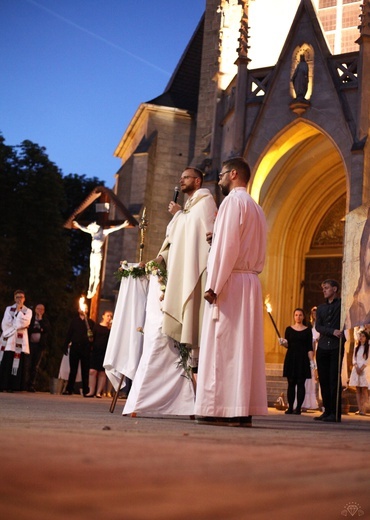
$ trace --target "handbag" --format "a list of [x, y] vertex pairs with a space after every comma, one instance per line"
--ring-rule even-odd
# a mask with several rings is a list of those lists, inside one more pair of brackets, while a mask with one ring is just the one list
[[280, 395], [275, 402], [274, 405], [277, 410], [280, 410], [285, 411], [288, 407], [288, 406], [285, 402], [284, 397], [284, 393], [281, 393]]

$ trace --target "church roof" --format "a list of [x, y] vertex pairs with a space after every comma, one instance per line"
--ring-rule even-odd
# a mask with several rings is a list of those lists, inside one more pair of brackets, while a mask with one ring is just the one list
[[203, 15], [171, 78], [164, 92], [157, 97], [147, 102], [149, 104], [164, 106], [192, 111], [196, 113], [198, 106], [198, 101], [202, 54], [204, 23], [204, 15]]

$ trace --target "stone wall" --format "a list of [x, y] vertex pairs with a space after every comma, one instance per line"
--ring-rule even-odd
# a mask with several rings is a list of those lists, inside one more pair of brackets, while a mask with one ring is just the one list
[[[156, 257], [164, 239], [166, 228], [171, 218], [167, 209], [169, 201], [173, 198], [174, 187], [179, 185], [179, 179], [183, 170], [189, 163], [194, 150], [190, 143], [194, 143], [194, 123], [192, 117], [187, 112], [170, 108], [147, 105], [141, 116], [141, 123], [137, 122], [135, 126], [135, 135], [130, 137], [137, 145], [135, 149], [128, 148], [130, 155], [122, 157], [123, 163], [116, 177], [115, 192], [122, 202], [134, 215], [136, 219], [140, 219], [144, 207], [146, 207], [146, 217], [148, 224], [145, 236], [143, 255], [143, 260], [147, 261]], [[117, 282], [113, 275], [119, 266], [120, 261], [137, 262], [139, 259], [140, 231], [138, 227], [115, 233], [108, 237], [105, 273], [103, 284], [102, 297], [110, 298], [117, 287]], [[178, 203], [182, 203], [182, 195]]]

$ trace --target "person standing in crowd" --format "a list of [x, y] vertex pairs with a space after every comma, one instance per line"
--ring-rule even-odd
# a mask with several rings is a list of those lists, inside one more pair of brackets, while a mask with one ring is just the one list
[[[300, 308], [296, 308], [293, 313], [294, 323], [292, 326], [288, 326], [285, 331], [285, 337], [279, 340], [280, 344], [287, 348], [282, 375], [288, 379], [288, 389], [287, 394], [289, 408], [284, 412], [287, 414], [293, 414], [300, 415], [303, 402], [305, 398], [305, 383], [307, 379], [311, 379], [311, 370], [315, 369], [313, 357], [313, 344], [311, 328], [307, 327], [305, 319], [304, 310]], [[297, 404], [294, 410], [294, 402], [297, 397]]]
[[45, 313], [45, 306], [40, 303], [35, 306], [34, 314], [33, 314], [28, 332], [29, 334], [29, 339], [30, 353], [27, 364], [26, 387], [28, 392], [35, 392], [35, 386], [42, 358], [49, 342], [51, 330], [50, 323]]
[[14, 304], [6, 308], [2, 322], [2, 334], [0, 338], [0, 390], [9, 392], [22, 389], [22, 364], [24, 364], [24, 356], [28, 356], [30, 351], [29, 348], [28, 331], [27, 330], [30, 324], [32, 316], [32, 311], [25, 306], [25, 292], [19, 289], [14, 292]]
[[313, 350], [315, 354], [316, 351], [319, 338], [319, 334], [316, 329], [316, 322], [317, 306], [315, 306], [311, 308], [310, 315], [310, 322], [312, 330], [313, 346]]
[[207, 233], [212, 232], [217, 208], [213, 197], [208, 189], [202, 188], [203, 173], [196, 168], [188, 167], [182, 173], [180, 180], [181, 192], [188, 196], [183, 210], [175, 201], [171, 201], [168, 208], [173, 217], [167, 228], [166, 237], [157, 257], [153, 262], [158, 265], [160, 270], [167, 272], [167, 281], [163, 301], [160, 301], [161, 294], [160, 285], [153, 274], [150, 278], [144, 332], [143, 352], [123, 413], [146, 412], [175, 415], [192, 415], [194, 406], [194, 389], [191, 382], [184, 376], [184, 372], [179, 365], [179, 346], [192, 352], [190, 360], [193, 372], [197, 363], [196, 354], [199, 344], [200, 326], [202, 318], [202, 297], [209, 246], [206, 240]]
[[319, 408], [317, 386], [317, 375], [316, 356], [317, 344], [319, 336], [315, 328], [317, 307], [315, 306], [310, 309], [310, 323], [312, 331], [313, 362], [312, 364], [310, 361], [311, 371], [311, 379], [306, 379], [305, 386], [305, 397], [302, 406], [302, 411], [309, 410], [316, 410]]
[[201, 340], [195, 409], [198, 422], [219, 425], [252, 426], [252, 415], [267, 415], [267, 400], [263, 332], [263, 307], [261, 286], [258, 276], [264, 267], [266, 244], [266, 221], [262, 209], [247, 192], [246, 188], [250, 178], [250, 169], [244, 159], [238, 157], [224, 161], [219, 178], [219, 186], [226, 197], [221, 204], [216, 218], [213, 237], [207, 267], [206, 291], [204, 297], [208, 303], [205, 308]]
[[353, 366], [348, 385], [351, 386], [356, 387], [356, 396], [358, 407], [358, 411], [359, 415], [366, 415], [368, 398], [368, 389], [370, 385], [369, 368], [368, 360], [369, 354], [369, 347], [370, 335], [368, 331], [364, 330], [360, 330], [359, 335], [359, 339], [353, 353]]
[[107, 378], [103, 365], [113, 318], [113, 312], [107, 309], [103, 314], [100, 323], [94, 325], [93, 332], [93, 338], [92, 350], [90, 356], [89, 387], [89, 392], [85, 397], [94, 397], [101, 398], [106, 386]]
[[341, 422], [341, 388], [340, 379], [342, 355], [340, 345], [343, 334], [340, 327], [341, 301], [339, 294], [340, 287], [338, 282], [331, 279], [326, 279], [321, 285], [326, 302], [317, 307], [316, 322], [316, 330], [320, 334], [316, 356], [318, 374], [324, 408], [324, 412], [319, 416], [313, 419], [328, 422]]
[[68, 356], [68, 347], [69, 349], [69, 355], [70, 371], [67, 385], [63, 395], [73, 395], [79, 362], [81, 362], [81, 372], [83, 395], [86, 396], [89, 392], [89, 376], [90, 354], [92, 343], [91, 341], [92, 337], [91, 332], [95, 324], [93, 320], [89, 319], [86, 315], [86, 311], [79, 309], [78, 314], [73, 317], [70, 324], [66, 337], [64, 345], [64, 354]]

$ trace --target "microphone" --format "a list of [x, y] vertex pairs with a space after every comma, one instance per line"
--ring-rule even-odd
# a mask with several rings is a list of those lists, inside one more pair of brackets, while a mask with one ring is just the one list
[[179, 188], [177, 186], [174, 188], [173, 201], [175, 203], [177, 203], [177, 201], [179, 194]]

